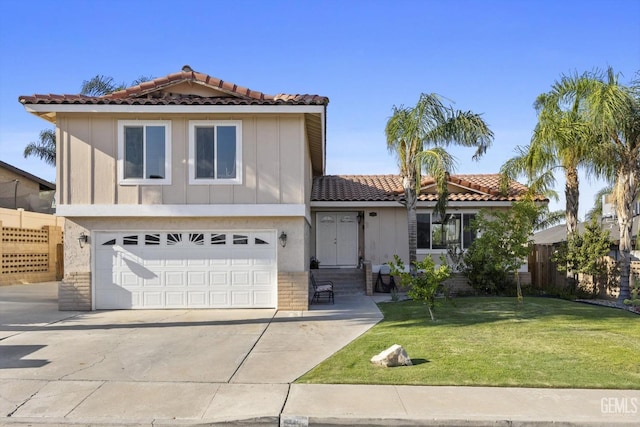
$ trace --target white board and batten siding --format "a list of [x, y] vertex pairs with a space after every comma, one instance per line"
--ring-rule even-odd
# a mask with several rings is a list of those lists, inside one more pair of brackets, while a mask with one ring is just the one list
[[226, 308], [275, 308], [277, 304], [277, 239], [275, 230], [255, 231], [146, 231], [96, 232], [93, 237], [94, 269], [94, 309]]

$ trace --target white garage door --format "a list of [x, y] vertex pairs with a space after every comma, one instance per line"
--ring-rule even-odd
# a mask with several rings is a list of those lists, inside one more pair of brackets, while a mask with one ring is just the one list
[[95, 309], [118, 309], [193, 308], [275, 308], [277, 292], [276, 231], [245, 232], [234, 231], [228, 232], [97, 232], [94, 238], [95, 270]]

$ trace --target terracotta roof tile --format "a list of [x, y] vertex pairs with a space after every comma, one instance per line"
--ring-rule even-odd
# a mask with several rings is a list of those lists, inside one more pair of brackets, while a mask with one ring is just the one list
[[[19, 101], [23, 104], [67, 104], [116, 105], [120, 104], [139, 105], [281, 105], [327, 105], [330, 100], [326, 97], [317, 95], [301, 94], [291, 95], [287, 94], [269, 95], [216, 78], [203, 73], [193, 71], [190, 67], [184, 66], [182, 71], [158, 78], [100, 97], [92, 97], [80, 95], [44, 95], [20, 96]], [[229, 96], [215, 97], [206, 97], [172, 94], [162, 98], [149, 96], [152, 92], [156, 92], [163, 88], [177, 84], [183, 81], [195, 82], [224, 92]]]
[[[398, 175], [331, 175], [314, 178], [311, 201], [369, 201], [373, 202], [396, 201], [402, 197], [402, 178]], [[500, 174], [470, 174], [468, 175], [450, 175], [449, 183], [470, 189], [469, 191], [459, 192], [451, 192], [448, 196], [449, 201], [473, 202], [478, 201], [516, 201], [521, 199], [528, 188], [513, 180], [506, 195], [500, 194]], [[417, 197], [421, 201], [437, 201], [437, 195], [433, 193], [423, 192]], [[421, 182], [423, 188], [436, 183], [431, 177], [424, 177]], [[548, 200], [541, 196], [537, 196], [536, 200], [542, 201]]]

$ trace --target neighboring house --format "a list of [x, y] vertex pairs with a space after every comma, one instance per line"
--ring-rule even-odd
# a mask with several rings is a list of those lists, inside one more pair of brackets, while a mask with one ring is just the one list
[[19, 208], [29, 211], [43, 213], [54, 213], [55, 209], [53, 202], [56, 188], [55, 184], [49, 182], [7, 163], [0, 161], [0, 208], [15, 209]]
[[[566, 224], [561, 224], [535, 233], [533, 237], [534, 243], [538, 245], [555, 246], [567, 240]], [[611, 242], [612, 243], [610, 256], [614, 259], [619, 259], [618, 247], [619, 243], [619, 226], [617, 220], [610, 216], [603, 216], [600, 222], [601, 228], [608, 231]], [[640, 215], [634, 215], [632, 222], [632, 229], [631, 236], [632, 242], [632, 247], [636, 247], [636, 243], [640, 224]], [[582, 233], [584, 230], [584, 221], [578, 224], [577, 232]], [[631, 254], [635, 259], [635, 255]]]
[[[207, 307], [220, 308], [273, 307], [284, 310], [306, 310], [309, 304], [309, 260], [314, 255], [324, 267], [351, 267], [383, 264], [398, 254], [406, 258], [408, 251], [405, 208], [399, 203], [403, 190], [398, 176], [325, 176], [325, 121], [328, 98], [315, 95], [265, 95], [192, 70], [186, 65], [183, 70], [100, 98], [77, 95], [39, 95], [19, 97], [26, 110], [56, 124], [57, 142], [58, 214], [65, 216], [65, 278], [59, 288], [60, 309], [163, 308]], [[419, 252], [423, 255], [442, 252], [451, 241], [466, 247], [474, 237], [467, 225], [479, 208], [506, 208], [524, 192], [524, 187], [514, 182], [507, 197], [498, 192], [498, 175], [460, 175], [450, 177], [449, 214], [452, 220], [443, 225], [431, 219], [435, 198], [433, 183], [425, 179], [420, 200]]]

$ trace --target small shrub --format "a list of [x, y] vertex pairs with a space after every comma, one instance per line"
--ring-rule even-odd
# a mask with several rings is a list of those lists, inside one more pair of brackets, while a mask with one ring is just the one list
[[391, 274], [400, 278], [400, 285], [408, 288], [407, 294], [413, 301], [421, 301], [427, 305], [432, 322], [435, 321], [434, 311], [436, 304], [436, 296], [443, 294], [443, 284], [451, 275], [451, 271], [449, 267], [446, 263], [444, 257], [440, 258], [442, 262], [441, 266], [436, 267], [433, 258], [430, 256], [425, 257], [423, 261], [416, 261], [414, 264], [418, 272], [415, 276], [406, 271], [404, 264], [398, 255], [394, 255], [394, 261], [389, 263], [391, 270]]
[[640, 311], [640, 278], [634, 275], [630, 292], [631, 294], [631, 298], [623, 300], [624, 304], [633, 307], [635, 311]]

